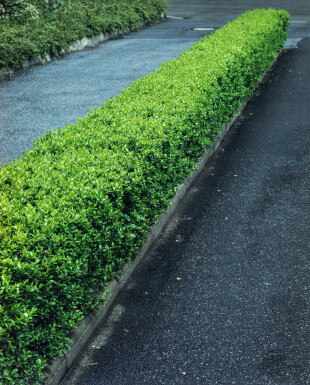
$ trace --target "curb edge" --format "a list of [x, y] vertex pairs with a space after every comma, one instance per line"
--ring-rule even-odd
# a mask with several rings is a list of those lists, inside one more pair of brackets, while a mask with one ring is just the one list
[[[197, 161], [197, 166], [185, 180], [178, 186], [177, 191], [172, 199], [170, 204], [165, 210], [157, 219], [156, 223], [151, 227], [147, 236], [139, 252], [134, 259], [129, 261], [123, 266], [121, 275], [115, 275], [115, 277], [100, 294], [100, 297], [105, 298], [106, 302], [98, 309], [94, 310], [81, 321], [71, 336], [72, 342], [69, 349], [63, 350], [63, 355], [53, 360], [42, 372], [43, 378], [40, 383], [46, 385], [59, 385], [80, 354], [83, 349], [99, 325], [104, 319], [112, 306], [118, 294], [128, 281], [137, 266], [168, 223], [170, 219], [177, 209], [180, 202], [184, 197], [193, 183], [202, 171], [208, 160], [217, 149], [232, 126], [243, 111], [251, 97], [243, 99], [239, 107], [235, 112], [232, 119], [224, 125], [213, 143], [201, 156]], [[283, 52], [283, 47], [276, 55], [275, 59], [261, 77], [256, 89], [273, 66], [282, 52]]]
[[[61, 49], [58, 53], [58, 57], [52, 57], [50, 53], [47, 54], [39, 58], [33, 58], [29, 59], [22, 63], [20, 67], [6, 68], [0, 69], [0, 80], [6, 79], [10, 79], [13, 75], [23, 70], [36, 65], [42, 65], [46, 64], [51, 61], [70, 53], [83, 50], [87, 47], [93, 46], [106, 41], [117, 38], [125, 34], [135, 31], [148, 25], [152, 25], [151, 21], [147, 19], [137, 23], [133, 25], [129, 28], [120, 29], [116, 31], [108, 32], [107, 33], [101, 32], [97, 34], [90, 37], [84, 37], [76, 41], [71, 44], [66, 48]], [[162, 21], [166, 18], [166, 14], [162, 13], [160, 18], [158, 22]]]

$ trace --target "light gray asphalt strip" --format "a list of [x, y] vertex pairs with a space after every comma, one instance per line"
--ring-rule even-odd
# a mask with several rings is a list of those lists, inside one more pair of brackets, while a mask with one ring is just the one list
[[70, 54], [61, 59], [53, 61], [44, 66], [36, 66], [21, 72], [13, 77], [11, 81], [0, 81], [0, 165], [9, 162], [14, 158], [21, 156], [23, 151], [32, 147], [33, 139], [43, 135], [45, 131], [58, 127], [62, 127], [69, 122], [74, 122], [78, 116], [84, 116], [89, 108], [93, 108], [102, 104], [105, 100], [118, 94], [125, 86], [129, 86], [131, 82], [156, 69], [166, 60], [170, 60], [210, 31], [195, 31], [185, 28], [192, 27], [202, 27], [206, 23], [197, 21], [167, 19], [159, 24], [125, 35], [123, 39], [109, 41], [88, 49]]

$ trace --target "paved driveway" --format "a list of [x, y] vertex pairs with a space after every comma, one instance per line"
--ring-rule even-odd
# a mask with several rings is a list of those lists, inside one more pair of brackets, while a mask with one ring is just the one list
[[166, 59], [170, 59], [205, 33], [190, 28], [219, 26], [235, 17], [244, 10], [258, 6], [286, 8], [293, 14], [289, 34], [289, 49], [282, 54], [254, 97], [188, 194], [160, 240], [155, 245], [118, 298], [107, 321], [100, 328], [62, 385], [205, 384], [236, 385], [302, 385], [310, 383], [309, 349], [310, 292], [309, 231], [310, 213], [309, 194], [310, 190], [309, 73], [310, 51], [309, 8], [305, 0], [296, 4], [285, 1], [248, 1], [220, 2], [195, 0], [191, 2], [172, 1], [169, 18], [163, 23], [126, 36], [123, 40], [108, 42], [89, 50], [73, 54], [42, 67], [36, 67], [21, 73], [10, 82], [0, 82], [1, 146], [1, 163], [9, 162], [30, 146], [33, 138], [43, 134], [44, 130], [63, 125], [117, 93], [131, 81], [156, 68]]
[[12, 158], [19, 158], [27, 148], [31, 148], [34, 139], [43, 135], [46, 130], [61, 127], [70, 122], [74, 122], [78, 116], [84, 116], [88, 109], [100, 106], [105, 100], [116, 95], [133, 81], [155, 70], [166, 60], [170, 60], [205, 35], [206, 31], [197, 31], [187, 28], [204, 26], [205, 22], [197, 21], [193, 22], [169, 18], [161, 23], [124, 36], [123, 39], [105, 42], [83, 51], [70, 54], [59, 60], [55, 60], [44, 66], [36, 66], [21, 72], [9, 81], [0, 81], [0, 165], [11, 162]]
[[[309, 236], [310, 214], [309, 194], [310, 190], [310, 115], [309, 102], [310, 80], [309, 76], [310, 46], [309, 14], [306, 2], [295, 5], [284, 1], [268, 2], [268, 6], [287, 7], [293, 14], [287, 48], [259, 88], [259, 94], [252, 99], [239, 119], [190, 191], [162, 237], [155, 245], [119, 297], [109, 317], [96, 334], [74, 368], [64, 381], [63, 385], [175, 384], [302, 385], [310, 383], [309, 348], [310, 324], [310, 257]], [[202, 22], [201, 26], [220, 25], [241, 12], [256, 5], [253, 1], [233, 2], [195, 1], [190, 3], [173, 0], [170, 16], [188, 18], [179, 20], [181, 26], [194, 26], [196, 22]]]

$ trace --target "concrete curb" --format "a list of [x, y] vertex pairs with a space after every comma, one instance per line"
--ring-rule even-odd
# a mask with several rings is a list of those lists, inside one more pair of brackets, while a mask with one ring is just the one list
[[106, 299], [105, 304], [85, 317], [76, 329], [71, 337], [72, 342], [68, 350], [63, 351], [63, 355], [56, 360], [44, 370], [43, 375], [45, 376], [44, 385], [59, 385], [64, 376], [74, 363], [80, 353], [90, 338], [107, 314], [119, 292], [128, 281], [137, 266], [168, 223], [170, 219], [192, 184], [204, 167], [207, 161], [217, 149], [226, 134], [247, 103], [248, 99], [242, 102], [242, 104], [236, 112], [234, 118], [228, 123], [225, 126], [211, 147], [204, 152], [197, 162], [197, 168], [185, 180], [178, 188], [177, 192], [173, 198], [170, 205], [165, 212], [160, 215], [156, 223], [150, 230], [143, 245], [135, 259], [126, 263], [123, 268], [121, 275], [116, 275], [115, 279], [109, 283], [107, 287], [99, 296]]
[[[117, 38], [126, 34], [133, 31], [138, 30], [152, 23], [148, 20], [144, 20], [134, 25], [130, 28], [126, 28], [111, 32], [107, 33], [102, 32], [98, 34], [91, 37], [84, 37], [70, 45], [69, 47], [58, 52], [59, 57], [69, 53], [82, 50], [88, 47], [93, 46], [104, 41]], [[50, 53], [47, 53], [46, 55], [40, 58], [36, 58], [30, 59], [24, 62], [20, 68], [0, 69], [0, 80], [10, 78], [17, 72], [35, 65], [40, 65], [45, 64], [57, 58], [58, 57], [52, 57]], [[162, 12], [160, 21], [164, 20], [167, 16]]]
[[[202, 171], [208, 160], [217, 149], [225, 136], [231, 127], [244, 109], [250, 98], [244, 99], [234, 115], [232, 120], [222, 127], [222, 130], [210, 148], [209, 147], [197, 161], [197, 168], [179, 185], [178, 189], [169, 206], [159, 217], [155, 225], [151, 227], [144, 243], [135, 259], [127, 262], [124, 266], [120, 275], [116, 275], [112, 282], [110, 282], [105, 290], [100, 295], [101, 298], [105, 298], [106, 302], [98, 309], [86, 316], [75, 330], [71, 336], [72, 342], [69, 349], [63, 351], [63, 355], [56, 359], [44, 369], [43, 373], [44, 379], [40, 382], [45, 385], [59, 385], [65, 375], [72, 366], [79, 355], [101, 322], [103, 321], [120, 291], [128, 281], [137, 266], [164, 229], [172, 216], [177, 209], [180, 202], [182, 200], [193, 183]], [[270, 70], [283, 50], [283, 48], [277, 55], [274, 61], [261, 77], [260, 83]]]

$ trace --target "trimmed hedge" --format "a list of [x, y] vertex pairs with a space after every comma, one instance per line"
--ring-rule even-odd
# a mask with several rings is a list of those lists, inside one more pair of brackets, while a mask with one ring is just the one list
[[[57, 57], [62, 50], [66, 50], [75, 41], [84, 37], [89, 37], [101, 32], [106, 33], [126, 28], [132, 30], [140, 23], [146, 19], [154, 23], [161, 19], [161, 15], [167, 11], [167, 0], [72, 0], [64, 3], [61, 7], [53, 12], [43, 13], [38, 13], [37, 17], [24, 19], [14, 18], [0, 19], [0, 69], [21, 67], [25, 61], [34, 58], [42, 59], [48, 53], [53, 57]], [[32, 0], [28, 2], [37, 4]]]
[[289, 16], [287, 12], [269, 9], [247, 12], [212, 35], [204, 38], [174, 60], [163, 64], [157, 71], [137, 81], [119, 95], [93, 110], [73, 125], [49, 132], [35, 142], [34, 148], [26, 152], [23, 157], [0, 169], [1, 255], [1, 277], [0, 336], [1, 340], [0, 373], [1, 383], [22, 385], [36, 382], [48, 358], [57, 356], [69, 341], [67, 335], [84, 315], [99, 304], [95, 294], [102, 289], [120, 267], [137, 253], [149, 228], [168, 204], [178, 185], [194, 169], [197, 159], [212, 142], [225, 122], [229, 121], [244, 98], [252, 93], [260, 78], [285, 42]]

